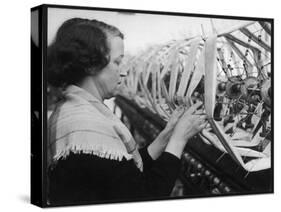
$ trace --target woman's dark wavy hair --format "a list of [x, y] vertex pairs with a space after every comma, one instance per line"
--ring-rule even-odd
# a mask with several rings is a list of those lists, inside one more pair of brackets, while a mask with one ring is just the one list
[[115, 27], [99, 21], [79, 18], [74, 18], [64, 22], [57, 32], [55, 40], [48, 48], [48, 59], [47, 61], [48, 81], [52, 86], [59, 87], [63, 87], [70, 84], [76, 84], [87, 76], [96, 74], [104, 68], [110, 62], [109, 51], [110, 51], [107, 40], [108, 35], [117, 36], [124, 39], [124, 35]]

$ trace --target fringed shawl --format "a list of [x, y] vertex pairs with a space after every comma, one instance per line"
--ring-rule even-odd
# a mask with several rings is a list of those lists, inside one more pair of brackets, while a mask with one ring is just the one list
[[[48, 166], [61, 158], [66, 158], [70, 152], [78, 153], [91, 154], [103, 158], [121, 161], [124, 157], [127, 160], [133, 159], [141, 163], [138, 168], [142, 169], [142, 162], [131, 134], [127, 128], [112, 112], [109, 108], [100, 101], [85, 90], [76, 86], [72, 85], [67, 87], [64, 93], [64, 98], [56, 107], [48, 121]], [[117, 128], [119, 132], [115, 132]]]

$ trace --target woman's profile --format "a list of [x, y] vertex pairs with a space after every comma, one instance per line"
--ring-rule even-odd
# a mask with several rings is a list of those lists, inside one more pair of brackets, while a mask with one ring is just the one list
[[61, 205], [66, 204], [139, 200], [154, 198], [168, 197], [171, 192], [180, 170], [180, 158], [184, 148], [189, 139], [204, 128], [206, 124], [206, 116], [196, 114], [197, 109], [201, 106], [199, 102], [186, 110], [180, 107], [172, 115], [165, 128], [152, 143], [142, 149], [138, 149], [137, 145], [129, 130], [112, 112], [102, 101], [114, 97], [122, 82], [122, 77], [127, 76], [120, 68], [124, 54], [124, 36], [120, 30], [113, 26], [100, 21], [78, 18], [73, 18], [64, 22], [57, 32], [55, 39], [48, 49], [48, 80], [49, 84], [62, 90], [62, 97], [55, 107], [53, 112], [48, 121], [48, 199], [50, 204]]

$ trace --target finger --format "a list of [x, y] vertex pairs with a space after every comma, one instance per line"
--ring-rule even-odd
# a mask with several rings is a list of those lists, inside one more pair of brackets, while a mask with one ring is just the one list
[[182, 107], [180, 107], [176, 109], [172, 114], [169, 120], [169, 122], [177, 121], [183, 114], [184, 112], [184, 108]]
[[209, 122], [207, 122], [207, 124], [206, 128], [211, 128], [211, 126]]
[[183, 115], [185, 113], [186, 109], [183, 105], [179, 110], [177, 114], [178, 117], [179, 115], [179, 117]]
[[201, 115], [203, 114], [198, 115], [200, 114], [194, 114], [193, 113], [192, 118], [199, 121], [203, 121], [207, 120], [207, 115], [205, 114]]
[[208, 122], [204, 122], [203, 124], [199, 125], [199, 127], [200, 131], [207, 127]]
[[183, 106], [180, 106], [176, 108], [172, 113], [171, 117], [177, 114], [183, 110]]
[[200, 102], [197, 102], [197, 103], [191, 106], [187, 111], [188, 114], [192, 114], [204, 103]]
[[185, 106], [181, 105], [179, 106], [174, 110], [178, 111], [182, 110], [184, 107]]
[[181, 106], [177, 108], [175, 114], [178, 115], [182, 115], [185, 110], [184, 106]]
[[195, 111], [194, 114], [197, 114], [195, 115], [200, 114], [205, 114], [204, 110], [203, 109], [199, 109]]
[[199, 119], [200, 118], [202, 120], [206, 120], [207, 119], [207, 115], [205, 113], [204, 115], [200, 115]]
[[203, 124], [207, 125], [208, 123], [205, 118], [201, 117], [203, 118], [200, 118], [196, 119], [196, 123], [198, 123], [198, 125], [202, 125]]

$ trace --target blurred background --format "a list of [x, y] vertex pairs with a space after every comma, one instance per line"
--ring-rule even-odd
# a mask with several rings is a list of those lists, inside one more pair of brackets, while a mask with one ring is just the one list
[[[144, 14], [140, 13], [117, 12], [71, 9], [66, 9], [48, 8], [48, 45], [53, 41], [56, 32], [59, 27], [65, 20], [76, 17], [92, 19], [96, 19], [118, 27], [125, 36], [124, 43], [125, 41], [125, 51], [129, 54], [135, 54], [147, 48], [152, 45], [164, 43], [171, 40], [175, 40], [202, 35], [203, 33], [207, 36], [212, 33], [211, 18], [204, 18], [180, 16]], [[216, 19], [213, 18], [212, 21], [218, 32], [249, 22], [249, 21], [236, 20]]]

